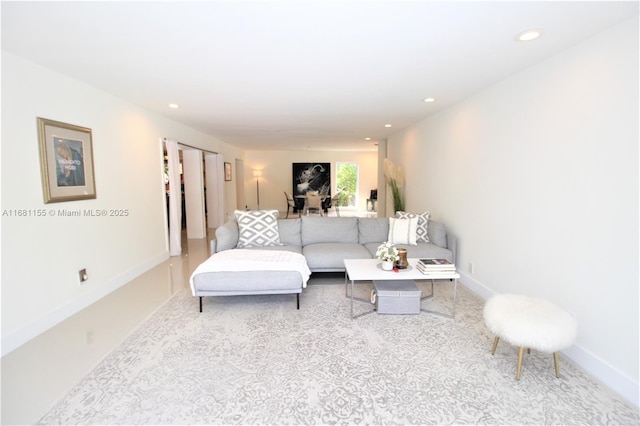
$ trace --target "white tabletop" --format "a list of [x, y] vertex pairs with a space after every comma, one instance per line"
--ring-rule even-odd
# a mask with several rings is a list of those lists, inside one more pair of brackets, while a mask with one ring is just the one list
[[455, 274], [448, 273], [438, 274], [431, 274], [427, 275], [418, 270], [416, 265], [419, 259], [408, 259], [409, 265], [406, 269], [400, 269], [398, 272], [382, 270], [380, 263], [382, 262], [377, 259], [344, 259], [344, 263], [348, 279], [357, 281], [362, 280], [420, 280], [443, 279], [459, 279], [460, 275], [456, 272]]

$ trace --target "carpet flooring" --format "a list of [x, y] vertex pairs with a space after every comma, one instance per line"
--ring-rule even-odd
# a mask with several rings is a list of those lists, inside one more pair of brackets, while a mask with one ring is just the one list
[[[515, 381], [517, 349], [502, 341], [493, 357], [490, 352], [493, 339], [482, 321], [483, 301], [459, 285], [456, 320], [426, 313], [418, 315], [365, 315], [352, 321], [343, 283], [338, 279], [313, 278], [301, 296], [301, 310], [296, 310], [295, 295], [247, 296], [204, 298], [204, 313], [198, 313], [198, 300], [186, 289], [172, 297], [44, 416], [37, 424], [301, 424], [489, 424], [640, 425], [639, 410], [561, 356], [561, 378], [555, 378], [552, 355], [533, 351], [524, 358], [522, 380]], [[444, 310], [451, 306], [451, 287], [447, 281], [436, 283], [434, 299], [423, 301], [423, 308]], [[358, 294], [366, 297], [372, 287], [367, 284], [356, 284]], [[357, 303], [358, 313], [370, 309], [370, 305]]]

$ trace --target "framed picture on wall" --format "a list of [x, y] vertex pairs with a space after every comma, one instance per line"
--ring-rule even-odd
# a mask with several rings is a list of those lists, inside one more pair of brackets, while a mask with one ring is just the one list
[[96, 199], [92, 142], [92, 129], [37, 117], [42, 182], [43, 188], [44, 202], [49, 203], [89, 199]]
[[293, 187], [294, 196], [301, 196], [305, 195], [307, 191], [316, 191], [322, 195], [331, 195], [331, 174], [330, 163], [292, 163]]
[[225, 162], [224, 163], [224, 169], [225, 181], [231, 181], [232, 179], [232, 174], [231, 163]]

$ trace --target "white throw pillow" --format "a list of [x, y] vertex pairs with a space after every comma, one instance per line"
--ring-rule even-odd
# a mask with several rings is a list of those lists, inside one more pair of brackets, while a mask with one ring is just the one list
[[278, 214], [278, 210], [242, 211], [238, 210], [233, 214], [238, 224], [239, 231], [238, 248], [251, 247], [260, 247], [281, 245], [279, 236], [278, 221], [277, 223]]
[[430, 212], [426, 212], [419, 214], [397, 211], [396, 214], [396, 218], [418, 218], [418, 222], [416, 232], [417, 235], [416, 240], [418, 242], [429, 242], [428, 231], [428, 223], [430, 216]]
[[416, 230], [417, 228], [418, 218], [409, 218], [405, 219], [393, 218], [389, 218], [389, 226], [388, 241], [394, 244], [400, 244], [417, 245], [416, 236], [417, 238]]

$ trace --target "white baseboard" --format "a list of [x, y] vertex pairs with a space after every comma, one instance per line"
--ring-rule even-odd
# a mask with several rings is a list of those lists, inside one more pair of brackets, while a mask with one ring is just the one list
[[76, 299], [62, 306], [47, 313], [28, 324], [2, 337], [1, 344], [1, 356], [4, 356], [46, 331], [116, 290], [157, 265], [169, 258], [169, 252], [165, 251], [159, 255], [123, 273], [91, 293], [84, 294]]
[[[595, 355], [576, 344], [569, 348], [560, 352], [565, 356], [588, 373], [631, 403], [640, 408], [640, 385], [631, 378], [610, 365]], [[496, 294], [493, 290], [476, 280], [471, 276], [463, 272], [459, 271], [461, 277], [460, 282], [468, 289], [480, 297], [485, 300]]]
[[604, 361], [592, 353], [577, 345], [575, 345], [561, 352], [563, 355], [586, 371], [599, 381], [607, 386], [637, 407], [640, 407], [640, 385], [631, 378], [626, 375]]

